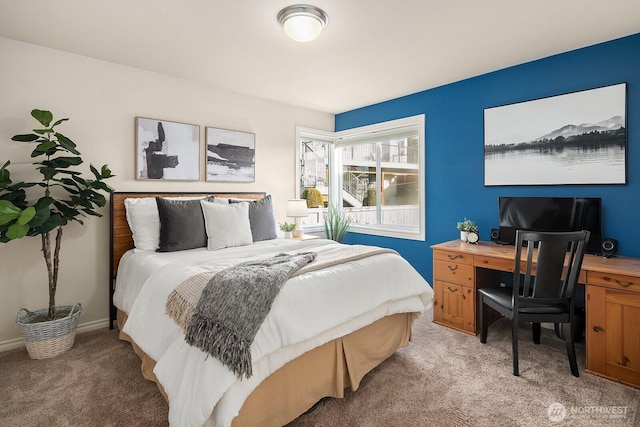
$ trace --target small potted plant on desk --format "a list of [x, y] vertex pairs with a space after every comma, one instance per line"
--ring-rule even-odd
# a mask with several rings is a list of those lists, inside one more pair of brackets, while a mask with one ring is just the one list
[[[64, 118], [54, 122], [52, 112], [35, 109], [30, 114], [41, 125], [30, 134], [15, 135], [13, 141], [32, 143], [36, 145], [31, 154], [31, 158], [42, 157], [42, 161], [34, 162], [35, 169], [42, 175], [40, 179], [32, 182], [12, 182], [9, 169], [10, 161], [6, 161], [0, 169], [0, 244], [27, 236], [39, 236], [41, 240], [41, 249], [47, 269], [48, 281], [49, 307], [33, 312], [23, 308], [18, 311], [16, 321], [20, 325], [29, 356], [35, 360], [53, 357], [66, 351], [73, 346], [78, 319], [82, 309], [80, 303], [70, 306], [56, 306], [55, 295], [57, 290], [61, 242], [64, 227], [74, 222], [83, 224], [82, 216], [103, 216], [94, 209], [105, 206], [106, 198], [101, 192], [109, 193], [114, 190], [103, 181], [113, 176], [107, 164], [98, 169], [90, 165], [92, 179], [82, 178], [77, 168], [83, 162], [74, 142], [55, 128], [68, 119]], [[38, 198], [35, 189], [43, 190]], [[24, 190], [33, 187], [28, 193]]]
[[287, 239], [291, 238], [291, 232], [295, 229], [296, 225], [295, 223], [289, 223], [285, 222], [279, 224], [280, 230], [285, 233], [284, 234], [285, 238]]
[[457, 228], [460, 232], [460, 239], [465, 242], [477, 243], [478, 239], [478, 229], [475, 223], [465, 217], [462, 221], [457, 223]]

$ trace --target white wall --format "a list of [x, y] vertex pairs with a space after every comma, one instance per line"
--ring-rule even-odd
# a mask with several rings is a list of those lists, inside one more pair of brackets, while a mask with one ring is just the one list
[[[10, 159], [13, 181], [39, 179], [30, 161], [31, 144], [12, 142], [12, 135], [30, 132], [38, 123], [29, 116], [33, 108], [51, 110], [56, 118], [71, 118], [58, 129], [77, 143], [88, 170], [89, 163], [99, 166], [106, 163], [117, 176], [107, 182], [118, 191], [266, 191], [274, 196], [277, 221], [284, 221], [286, 199], [294, 196], [294, 153], [296, 125], [333, 131], [333, 115], [225, 92], [193, 82], [6, 39], [0, 37], [0, 165]], [[135, 180], [135, 116], [182, 122], [200, 125], [201, 143], [204, 152], [204, 126], [210, 126], [256, 133], [256, 180], [252, 184], [195, 182], [155, 182]], [[108, 206], [101, 210], [105, 217], [88, 219], [83, 227], [75, 223], [65, 228], [61, 258], [57, 305], [67, 305], [81, 301], [84, 310], [79, 322], [82, 328], [106, 324], [108, 316], [109, 215]], [[34, 310], [46, 307], [48, 301], [46, 269], [40, 250], [40, 238], [27, 238], [0, 245], [0, 351], [21, 344], [19, 327], [15, 323], [16, 311], [22, 307]], [[204, 178], [204, 160], [200, 172]]]

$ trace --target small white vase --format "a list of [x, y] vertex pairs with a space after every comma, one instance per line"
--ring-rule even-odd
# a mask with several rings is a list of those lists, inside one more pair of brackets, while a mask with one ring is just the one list
[[464, 242], [467, 242], [468, 238], [468, 232], [466, 231], [460, 231], [460, 240]]
[[284, 238], [286, 239], [290, 239], [291, 237], [291, 232], [287, 231], [285, 232], [284, 233]]

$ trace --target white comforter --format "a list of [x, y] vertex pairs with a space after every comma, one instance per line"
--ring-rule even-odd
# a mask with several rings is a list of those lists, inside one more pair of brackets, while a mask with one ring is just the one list
[[337, 243], [329, 240], [294, 241], [281, 239], [257, 243], [249, 246], [214, 251], [194, 250], [163, 254], [129, 251], [120, 263], [114, 297], [115, 305], [129, 315], [123, 330], [157, 363], [154, 372], [169, 397], [169, 421], [172, 426], [229, 426], [250, 393], [262, 380], [292, 359], [326, 342], [352, 332], [387, 315], [404, 312], [423, 312], [431, 306], [432, 290], [426, 281], [402, 258], [393, 254], [381, 254], [291, 278], [281, 290], [252, 344], [253, 375], [250, 379], [238, 380], [233, 373], [216, 359], [187, 344], [182, 329], [164, 313], [168, 294], [184, 280], [194, 274], [209, 270], [215, 265], [231, 266], [255, 256], [268, 256], [283, 252], [321, 251], [336, 247]]

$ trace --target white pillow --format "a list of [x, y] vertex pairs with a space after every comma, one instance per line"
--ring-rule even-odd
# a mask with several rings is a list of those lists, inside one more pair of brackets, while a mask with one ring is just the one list
[[[155, 251], [159, 248], [160, 238], [160, 222], [157, 205], [155, 197], [146, 197], [142, 198], [126, 198], [124, 201], [127, 221], [131, 230], [135, 248], [139, 250], [150, 251]], [[197, 196], [195, 197], [167, 197], [167, 199], [174, 200], [194, 200], [206, 198], [206, 196]]]
[[124, 201], [126, 212], [126, 217], [131, 230], [135, 248], [140, 250], [151, 251], [155, 251], [159, 248], [160, 232], [160, 223], [156, 200], [152, 197], [147, 198], [126, 198]]
[[208, 238], [207, 250], [215, 250], [230, 247], [248, 245], [253, 243], [249, 217], [249, 203], [224, 204], [202, 200], [201, 203], [205, 220], [205, 225]]

